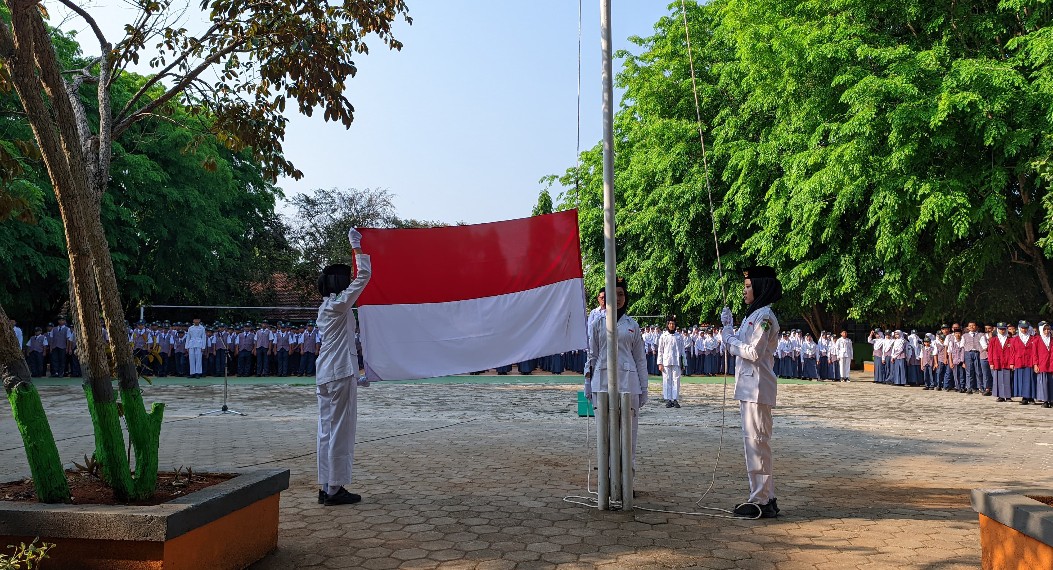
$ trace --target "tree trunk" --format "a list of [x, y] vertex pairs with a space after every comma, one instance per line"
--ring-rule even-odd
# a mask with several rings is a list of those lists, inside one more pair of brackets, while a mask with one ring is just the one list
[[0, 373], [16, 424], [22, 439], [38, 501], [46, 503], [68, 503], [71, 499], [70, 491], [52, 431], [38, 392], [32, 382], [29, 370], [4, 309], [0, 305]]
[[[129, 343], [127, 327], [105, 231], [101, 222], [101, 199], [108, 183], [110, 136], [100, 136], [99, 140], [106, 144], [84, 144], [85, 149], [95, 146], [97, 154], [93, 158], [98, 161], [88, 173], [87, 183], [90, 189], [92, 211], [87, 217], [90, 233], [89, 243], [95, 263], [94, 267], [95, 279], [107, 328], [111, 333], [111, 345], [129, 439], [135, 451], [135, 472], [132, 496], [136, 499], [150, 497], [156, 488], [160, 433], [164, 410], [164, 404], [154, 403], [149, 413], [146, 410], [138, 380], [138, 369]], [[108, 92], [103, 88], [109, 75], [106, 70], [110, 60], [108, 56], [103, 58], [99, 94], [100, 114], [100, 130], [110, 129]], [[80, 106], [80, 100], [71, 100], [73, 106]]]
[[79, 318], [78, 341], [84, 356], [85, 389], [95, 432], [97, 459], [103, 467], [103, 473], [119, 500], [129, 500], [133, 493], [129, 464], [124, 452], [124, 442], [101, 326], [101, 310], [90, 245], [92, 236], [90, 217], [97, 209], [89, 207], [94, 201], [87, 183], [87, 168], [75, 116], [48, 32], [44, 25], [36, 1], [7, 0], [11, 11], [11, 29], [0, 24], [0, 54], [11, 71], [11, 78], [41, 150], [42, 157], [54, 189], [64, 227], [70, 265], [70, 277], [75, 295], [72, 301]]
[[1047, 315], [1053, 314], [1053, 285], [1050, 280], [1042, 250], [1035, 246], [1035, 253], [1032, 258], [1032, 264], [1035, 269], [1039, 283], [1047, 301]]

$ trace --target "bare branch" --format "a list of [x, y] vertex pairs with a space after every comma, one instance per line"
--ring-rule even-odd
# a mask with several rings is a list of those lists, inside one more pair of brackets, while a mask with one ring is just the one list
[[59, 0], [60, 3], [79, 15], [85, 20], [92, 29], [98, 40], [102, 51], [109, 51], [111, 43], [105, 37], [101, 29], [98, 25], [94, 18], [78, 5], [70, 0]]

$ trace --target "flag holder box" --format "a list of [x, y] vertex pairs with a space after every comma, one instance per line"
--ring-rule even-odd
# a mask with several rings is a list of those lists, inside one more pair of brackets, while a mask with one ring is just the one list
[[585, 392], [580, 390], [577, 394], [577, 402], [578, 406], [577, 411], [579, 417], [590, 417], [594, 416], [592, 405], [585, 396]]

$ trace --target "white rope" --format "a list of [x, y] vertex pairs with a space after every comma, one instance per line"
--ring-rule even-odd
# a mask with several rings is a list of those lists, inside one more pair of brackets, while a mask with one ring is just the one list
[[699, 137], [701, 145], [705, 179], [711, 217], [711, 224], [714, 241], [720, 287], [723, 300], [727, 302], [727, 295], [724, 285], [724, 279], [718, 238], [716, 229], [715, 210], [713, 202], [706, 146], [704, 139], [703, 128], [694, 62], [687, 13], [686, 0], [681, 0], [682, 13], [685, 29], [686, 45], [688, 53], [689, 64]]

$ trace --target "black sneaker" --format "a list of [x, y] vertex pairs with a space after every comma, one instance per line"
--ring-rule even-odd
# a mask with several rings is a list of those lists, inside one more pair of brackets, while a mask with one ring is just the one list
[[665, 407], [668, 408], [673, 408], [674, 406], [674, 405], [672, 400], [667, 400], [666, 403]]
[[736, 505], [733, 510], [733, 515], [740, 518], [753, 519], [763, 518], [763, 509], [761, 506], [754, 503], [747, 502]]
[[769, 502], [761, 506], [761, 518], [773, 518], [777, 517], [780, 510], [777, 505], [777, 502], [775, 498], [772, 498]]
[[335, 494], [327, 495], [324, 501], [324, 505], [329, 506], [357, 503], [361, 501], [361, 496], [357, 494], [351, 493], [342, 487], [341, 486]]
[[673, 400], [673, 407], [676, 408], [681, 408], [680, 404], [679, 404], [678, 400]]
[[998, 397], [996, 400], [996, 402], [1005, 402], [1006, 400], [1006, 399], [1002, 397]]
[[325, 502], [326, 494], [324, 490], [319, 489], [318, 494], [318, 501], [317, 499], [318, 504], [324, 504]]

